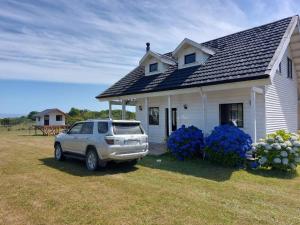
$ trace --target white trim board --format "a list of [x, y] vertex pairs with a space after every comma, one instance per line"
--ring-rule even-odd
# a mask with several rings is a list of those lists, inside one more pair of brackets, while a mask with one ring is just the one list
[[281, 40], [279, 45], [276, 50], [265, 72], [265, 74], [269, 74], [271, 77], [272, 79], [275, 74], [278, 66], [281, 61], [284, 54], [289, 44], [290, 40], [295, 28], [299, 22], [299, 17], [297, 16], [293, 16], [291, 21], [288, 27]]
[[214, 85], [199, 87], [180, 89], [165, 91], [155, 92], [136, 94], [120, 96], [103, 98], [97, 99], [101, 102], [106, 101], [118, 100], [127, 99], [135, 99], [149, 97], [156, 97], [161, 96], [174, 95], [200, 92], [204, 93], [205, 92], [216, 91], [225, 90], [229, 90], [233, 89], [250, 87], [259, 86], [270, 85], [272, 81], [268, 78], [263, 79], [238, 82]]

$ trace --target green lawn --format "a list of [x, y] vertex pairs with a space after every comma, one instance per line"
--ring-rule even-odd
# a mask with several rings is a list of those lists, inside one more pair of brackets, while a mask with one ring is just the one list
[[12, 132], [0, 131], [0, 224], [135, 224], [283, 224], [300, 224], [300, 177], [273, 171], [253, 171], [235, 170], [219, 167], [201, 160], [180, 162], [176, 161], [170, 156], [154, 157], [146, 157], [134, 168], [111, 164], [108, 168], [95, 172], [88, 172], [85, 168], [84, 163], [74, 160], [58, 162], [53, 159], [53, 137], [31, 136], [26, 132]]

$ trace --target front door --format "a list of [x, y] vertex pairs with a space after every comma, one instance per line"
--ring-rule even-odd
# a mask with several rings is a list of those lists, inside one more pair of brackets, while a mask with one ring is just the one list
[[47, 126], [49, 125], [49, 115], [44, 115], [44, 125]]
[[[172, 108], [171, 115], [171, 122], [172, 124], [171, 123], [172, 131], [178, 130], [177, 129], [177, 108]], [[165, 123], [166, 137], [170, 136], [169, 135], [169, 113], [168, 113], [169, 111], [167, 107], [165, 110]]]

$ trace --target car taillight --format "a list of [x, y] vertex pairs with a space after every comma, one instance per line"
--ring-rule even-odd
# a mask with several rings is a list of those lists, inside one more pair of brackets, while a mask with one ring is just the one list
[[106, 143], [109, 145], [114, 145], [114, 139], [110, 138], [105, 138]]

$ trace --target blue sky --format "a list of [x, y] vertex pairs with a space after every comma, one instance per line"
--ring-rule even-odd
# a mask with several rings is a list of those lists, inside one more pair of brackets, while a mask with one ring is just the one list
[[32, 110], [41, 110], [52, 107], [57, 107], [67, 111], [72, 106], [94, 110], [106, 109], [107, 104], [100, 104], [94, 97], [134, 68], [145, 52], [145, 42], [151, 42], [151, 49], [162, 53], [172, 51], [186, 37], [199, 42], [205, 41], [286, 17], [299, 14], [300, 6], [296, 1], [289, 0], [275, 1], [268, 0], [264, 1], [253, 0], [245, 1], [221, 1], [215, 0], [206, 1], [195, 0], [179, 1], [165, 0], [138, 1], [90, 0], [85, 1], [77, 0], [31, 0], [0, 0], [0, 113], [15, 114], [26, 114]]

